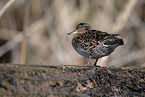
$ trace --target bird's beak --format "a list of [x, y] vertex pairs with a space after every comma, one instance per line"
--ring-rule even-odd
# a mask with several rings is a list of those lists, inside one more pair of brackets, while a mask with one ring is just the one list
[[67, 34], [70, 35], [77, 34], [78, 32], [79, 31], [75, 30], [69, 33]]

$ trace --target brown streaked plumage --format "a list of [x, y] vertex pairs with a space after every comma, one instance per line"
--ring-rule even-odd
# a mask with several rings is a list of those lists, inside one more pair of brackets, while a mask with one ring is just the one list
[[105, 56], [110, 55], [119, 45], [123, 45], [124, 44], [123, 40], [116, 37], [115, 36], [121, 35], [119, 34], [108, 34], [107, 32], [103, 32], [98, 30], [93, 30], [89, 24], [87, 23], [81, 23], [77, 25], [76, 29], [72, 32], [68, 33], [68, 35], [75, 34], [77, 34], [73, 37], [72, 41], [72, 45], [73, 47], [76, 51], [76, 52], [85, 57], [89, 58], [96, 59], [95, 63], [93, 64], [96, 65], [98, 59]]

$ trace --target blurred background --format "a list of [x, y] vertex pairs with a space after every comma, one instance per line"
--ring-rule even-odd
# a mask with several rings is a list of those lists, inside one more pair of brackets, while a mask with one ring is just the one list
[[[99, 60], [98, 64], [102, 66], [145, 66], [145, 0], [0, 0], [0, 63], [6, 63], [37, 64], [44, 64], [53, 65], [62, 64], [66, 65], [77, 64], [86, 64], [89, 58], [85, 58], [75, 52], [71, 45], [71, 41], [74, 35], [68, 37], [67, 33], [73, 31], [78, 23], [82, 22], [86, 22], [90, 24], [93, 28], [110, 33], [121, 33], [121, 36], [118, 37], [123, 39], [125, 43], [124, 46], [118, 47], [110, 56], [104, 57]], [[92, 65], [95, 60], [92, 59]]]

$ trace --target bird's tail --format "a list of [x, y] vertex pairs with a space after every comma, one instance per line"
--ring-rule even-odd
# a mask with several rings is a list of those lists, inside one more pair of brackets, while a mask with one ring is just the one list
[[124, 42], [121, 38], [119, 44], [120, 45], [124, 45]]
[[109, 34], [112, 36], [118, 36], [122, 34], [120, 34]]
[[[124, 45], [124, 41], [121, 39], [120, 38], [119, 45]], [[118, 36], [122, 34], [120, 34], [111, 34], [111, 36]]]

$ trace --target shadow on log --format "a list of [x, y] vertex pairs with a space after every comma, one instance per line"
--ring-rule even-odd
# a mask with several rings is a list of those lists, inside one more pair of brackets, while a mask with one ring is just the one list
[[145, 96], [145, 67], [130, 67], [126, 68], [116, 67], [101, 67], [73, 65], [60, 65], [56, 66], [40, 65], [30, 65], [10, 64], [0, 64], [0, 96], [31, 96], [56, 96], [61, 96], [65, 97], [67, 96], [71, 97], [76, 96], [90, 97], [103, 96]]

